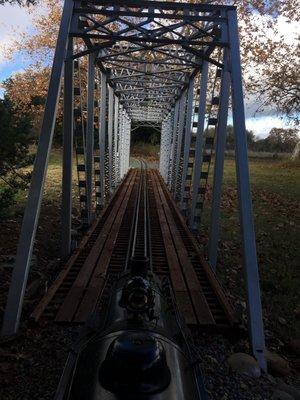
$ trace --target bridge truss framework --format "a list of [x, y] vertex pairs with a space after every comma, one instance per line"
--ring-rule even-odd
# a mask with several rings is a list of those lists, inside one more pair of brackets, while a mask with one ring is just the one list
[[[63, 80], [64, 113], [63, 177], [62, 188], [62, 254], [65, 259], [71, 253], [72, 178], [74, 146], [76, 153], [78, 182], [83, 221], [88, 226], [107, 202], [114, 190], [127, 172], [129, 164], [131, 123], [156, 127], [161, 126], [160, 172], [187, 221], [191, 229], [199, 229], [211, 159], [214, 153], [214, 169], [208, 255], [211, 268], [216, 269], [219, 234], [221, 194], [229, 101], [231, 96], [236, 149], [235, 153], [240, 217], [247, 293], [248, 324], [253, 353], [263, 369], [265, 369], [263, 324], [249, 176], [237, 14], [235, 7], [200, 4], [138, 0], [99, 0], [89, 1], [65, 0], [55, 53], [39, 143], [17, 253], [4, 319], [3, 334], [12, 334], [18, 330], [40, 209], [49, 155], [51, 149], [60, 90]], [[87, 73], [83, 84], [82, 69]]]

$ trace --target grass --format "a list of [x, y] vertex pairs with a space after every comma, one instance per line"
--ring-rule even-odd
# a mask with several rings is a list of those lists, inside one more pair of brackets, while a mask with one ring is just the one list
[[159, 157], [159, 145], [153, 145], [149, 143], [141, 142], [137, 142], [131, 145], [131, 153], [132, 157], [146, 157], [150, 162], [157, 161], [158, 161]]
[[[300, 257], [299, 248], [300, 226], [299, 228], [300, 167], [299, 163], [278, 161], [263, 159], [249, 159], [252, 194], [258, 257], [265, 315], [265, 323], [268, 330], [274, 331], [283, 339], [299, 336], [300, 332], [299, 318], [298, 314], [300, 305], [299, 290], [299, 263]], [[225, 286], [229, 287], [234, 296], [240, 298], [244, 297], [244, 276], [242, 268], [241, 240], [238, 214], [235, 169], [234, 159], [226, 159], [225, 164], [223, 194], [221, 216], [221, 235], [219, 261], [219, 275]], [[210, 213], [209, 201], [211, 197], [211, 186], [203, 214], [203, 228], [202, 233], [207, 239]], [[212, 184], [210, 176], [209, 186]]]
[[[300, 307], [299, 292], [299, 245], [300, 229], [299, 225], [300, 169], [300, 164], [279, 160], [250, 158], [250, 166], [254, 214], [263, 301], [266, 327], [268, 331], [275, 332], [278, 337], [287, 338], [299, 336], [299, 322], [296, 311]], [[242, 305], [244, 301], [244, 282], [242, 266], [241, 241], [238, 214], [235, 169], [233, 158], [227, 158], [225, 162], [224, 181], [221, 216], [221, 234], [218, 273], [223, 284], [230, 292], [235, 300], [239, 298]], [[45, 191], [43, 205], [51, 206], [55, 212], [55, 218], [59, 218], [59, 214], [61, 190], [61, 152], [57, 150], [51, 153]], [[158, 160], [158, 146], [139, 144], [133, 148], [132, 155], [136, 157], [145, 157], [154, 163]], [[210, 209], [211, 185], [212, 181], [210, 176], [206, 202], [203, 214], [202, 242], [207, 244]], [[24, 192], [19, 192], [17, 199], [17, 205], [10, 210], [10, 218], [22, 213], [26, 197]], [[73, 198], [77, 198], [76, 175], [74, 171]], [[43, 224], [52, 223], [45, 218]], [[78, 211], [74, 210], [75, 216]]]

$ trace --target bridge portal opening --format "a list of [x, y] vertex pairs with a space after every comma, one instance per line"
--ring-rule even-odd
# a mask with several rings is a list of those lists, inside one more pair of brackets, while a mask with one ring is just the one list
[[161, 130], [161, 124], [153, 123], [144, 123], [146, 122], [135, 123], [133, 122], [131, 130], [131, 156], [134, 160], [138, 158], [145, 158], [149, 162], [150, 162], [152, 167], [158, 168], [160, 152]]

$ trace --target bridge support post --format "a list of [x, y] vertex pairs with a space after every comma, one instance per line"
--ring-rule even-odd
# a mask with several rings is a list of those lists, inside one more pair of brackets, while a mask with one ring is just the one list
[[90, 225], [92, 221], [93, 217], [93, 211], [92, 207], [93, 203], [92, 199], [93, 193], [93, 177], [94, 155], [94, 114], [95, 72], [95, 56], [93, 52], [88, 58], [88, 73], [87, 96], [87, 118], [86, 141], [86, 185], [87, 207], [87, 217], [88, 225]]
[[72, 59], [73, 51], [73, 38], [69, 38], [67, 56], [64, 69], [64, 115], [63, 138], [63, 156], [62, 199], [61, 221], [62, 225], [61, 246], [61, 251], [62, 259], [66, 259], [69, 255], [71, 251], [71, 234], [72, 212], [72, 183], [73, 147], [73, 141], [74, 119], [73, 111], [74, 101], [74, 87], [73, 83], [74, 63]]
[[105, 203], [105, 157], [106, 135], [106, 107], [107, 85], [107, 79], [105, 73], [101, 72], [101, 98], [100, 111], [99, 134], [99, 144], [100, 166], [100, 206], [103, 207]]
[[199, 104], [198, 119], [198, 123], [196, 137], [195, 153], [194, 166], [194, 172], [192, 184], [192, 198], [190, 214], [189, 219], [189, 224], [192, 229], [197, 229], [198, 225], [195, 219], [198, 194], [200, 183], [200, 179], [202, 167], [204, 136], [205, 119], [206, 111], [207, 90], [208, 82], [208, 61], [203, 61], [202, 69], [201, 73], [200, 90]]
[[172, 113], [170, 113], [164, 120], [162, 123], [161, 128], [161, 134], [160, 155], [160, 172], [166, 182], [167, 182], [168, 176], [168, 169], [170, 157], [171, 138], [172, 118]]
[[192, 78], [189, 83], [187, 103], [187, 112], [185, 125], [184, 146], [183, 162], [181, 178], [180, 199], [180, 207], [181, 211], [186, 212], [187, 208], [187, 205], [184, 198], [185, 198], [186, 194], [185, 188], [186, 184], [186, 175], [187, 175], [189, 159], [191, 142], [192, 130], [193, 105], [194, 93], [194, 78]]
[[113, 120], [114, 116], [113, 112], [114, 102], [114, 95], [113, 90], [110, 85], [109, 87], [108, 85], [108, 177], [109, 191], [110, 195], [112, 193], [113, 181]]
[[127, 131], [127, 164], [126, 172], [128, 172], [130, 163], [130, 155], [131, 137], [131, 120], [129, 116], [127, 115], [128, 118]]
[[230, 73], [228, 67], [228, 52], [225, 48], [224, 55], [224, 67], [222, 75], [219, 112], [216, 136], [216, 142], [215, 159], [213, 183], [212, 202], [209, 239], [208, 248], [209, 261], [212, 268], [216, 271], [220, 223], [220, 212], [223, 176], [225, 154], [226, 140], [226, 133], [228, 116], [228, 112], [230, 92]]
[[73, 5], [73, 1], [67, 0], [65, 2], [56, 46], [48, 94], [46, 102], [39, 143], [35, 160], [31, 184], [29, 191], [28, 198], [23, 219], [20, 237], [18, 245], [16, 260], [13, 271], [4, 317], [2, 331], [2, 335], [15, 334], [18, 330], [26, 287], [30, 266], [33, 247], [38, 221], [50, 151], [51, 149], [55, 123], [57, 107], [61, 84], [61, 79], [67, 47], [69, 29], [72, 17]]
[[165, 130], [165, 134], [166, 138], [165, 143], [165, 155], [163, 163], [164, 178], [166, 183], [167, 183], [168, 177], [168, 170], [170, 157], [171, 151], [171, 143], [172, 137], [171, 139], [172, 131], [172, 117], [173, 115], [171, 111], [166, 121]]
[[124, 165], [123, 161], [124, 157], [124, 145], [123, 141], [124, 119], [124, 114], [123, 107], [124, 106], [120, 105], [119, 110], [119, 180], [122, 180], [124, 173]]
[[236, 10], [228, 12], [228, 22], [230, 49], [230, 59], [231, 79], [233, 110], [233, 119], [235, 139], [235, 150], [237, 181], [239, 202], [240, 222], [242, 235], [245, 277], [246, 275], [247, 295], [248, 324], [252, 347], [253, 354], [257, 359], [262, 369], [266, 371], [266, 364], [264, 352], [265, 345], [260, 288], [253, 218], [248, 161], [246, 131], [242, 80], [237, 15]]
[[186, 112], [187, 91], [185, 90], [182, 94], [180, 99], [179, 112], [179, 117], [178, 124], [177, 133], [175, 137], [176, 139], [175, 152], [174, 163], [174, 167], [172, 171], [173, 175], [172, 184], [172, 192], [175, 200], [177, 199], [178, 193], [178, 187], [179, 169], [181, 161], [182, 146], [184, 127]]
[[175, 164], [176, 150], [176, 142], [177, 144], [176, 138], [178, 125], [179, 113], [179, 109], [180, 101], [178, 100], [177, 99], [174, 110], [174, 115], [172, 133], [171, 151], [169, 164], [168, 179], [168, 187], [171, 192], [172, 190], [172, 184], [173, 172]]
[[114, 165], [113, 172], [113, 188], [117, 187], [118, 181], [118, 139], [119, 119], [119, 100], [117, 96], [114, 96], [114, 114], [113, 139], [113, 167]]

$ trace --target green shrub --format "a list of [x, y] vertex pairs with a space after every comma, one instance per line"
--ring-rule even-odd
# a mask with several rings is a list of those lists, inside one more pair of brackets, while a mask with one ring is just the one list
[[17, 190], [13, 188], [9, 187], [5, 187], [0, 189], [0, 215], [1, 217], [5, 217], [7, 214], [8, 209], [14, 204], [15, 196], [17, 192]]

